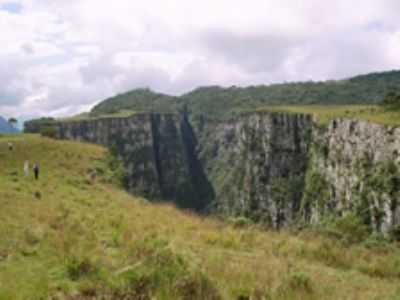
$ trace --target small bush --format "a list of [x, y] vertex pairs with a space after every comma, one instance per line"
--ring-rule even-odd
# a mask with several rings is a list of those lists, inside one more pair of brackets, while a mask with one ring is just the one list
[[307, 253], [307, 255], [311, 255], [310, 259], [315, 259], [323, 263], [328, 266], [341, 269], [346, 269], [350, 268], [351, 264], [351, 259], [349, 259], [344, 250], [337, 242], [331, 241], [324, 241], [317, 247], [311, 250], [311, 253]]
[[304, 291], [310, 294], [313, 290], [311, 280], [309, 276], [305, 273], [298, 272], [290, 275], [287, 282], [289, 287], [294, 290], [299, 290]]
[[368, 263], [360, 264], [358, 268], [360, 271], [371, 276], [382, 278], [400, 278], [400, 258], [394, 255], [393, 256], [381, 257], [376, 258], [372, 261]]
[[43, 197], [42, 196], [41, 192], [37, 191], [35, 191], [34, 194], [34, 198], [38, 200], [39, 200]]
[[277, 299], [314, 299], [314, 290], [313, 286], [312, 281], [308, 274], [301, 272], [294, 272], [287, 276], [279, 287], [277, 291]]
[[243, 216], [239, 216], [241, 217], [233, 217], [228, 219], [228, 222], [235, 228], [241, 228], [248, 227], [252, 225], [253, 225], [253, 221]]
[[363, 224], [360, 218], [352, 214], [349, 214], [345, 216], [340, 218], [329, 218], [324, 221], [322, 227], [322, 232], [331, 237], [339, 240], [345, 244], [348, 245], [359, 243], [367, 239], [371, 233], [370, 229], [367, 225]]
[[190, 274], [177, 282], [175, 286], [176, 292], [180, 295], [182, 300], [203, 300], [201, 299], [217, 300], [221, 299], [221, 298], [217, 290], [212, 283], [204, 274], [200, 273], [196, 273], [194, 274]]
[[89, 299], [93, 299], [97, 296], [99, 288], [98, 284], [92, 281], [84, 281], [79, 284], [79, 291], [82, 296]]
[[45, 126], [41, 128], [40, 129], [40, 134], [45, 137], [54, 138], [58, 137], [57, 136], [57, 129], [53, 126]]
[[362, 243], [364, 247], [365, 247], [369, 249], [376, 249], [374, 250], [380, 249], [384, 250], [385, 249], [389, 246], [390, 242], [390, 241], [381, 234], [375, 233], [373, 233]]
[[98, 269], [94, 263], [88, 257], [68, 256], [65, 261], [65, 265], [66, 271], [68, 276], [71, 280], [76, 281], [83, 277], [96, 273]]
[[151, 291], [153, 287], [152, 286], [151, 278], [147, 275], [135, 270], [131, 270], [124, 273], [113, 279], [113, 280], [109, 286], [110, 291], [108, 293], [112, 295], [112, 299], [131, 299], [150, 300], [152, 295]]
[[400, 242], [400, 225], [397, 226], [391, 229], [391, 231], [389, 233], [390, 239], [394, 241]]
[[397, 93], [393, 91], [391, 92], [389, 92], [384, 98], [381, 103], [381, 106], [385, 109], [391, 111], [396, 111], [400, 110], [400, 94]]
[[39, 243], [43, 237], [43, 233], [40, 230], [36, 229], [27, 228], [24, 232], [25, 240], [28, 244], [29, 245], [33, 246]]
[[95, 170], [97, 175], [101, 177], [102, 181], [106, 183], [112, 183], [118, 185], [122, 187], [126, 186], [127, 178], [127, 174], [122, 159], [120, 159], [117, 150], [111, 149], [108, 153], [105, 158], [100, 164], [96, 166]]
[[217, 290], [209, 279], [201, 272], [192, 269], [184, 258], [180, 255], [172, 251], [166, 241], [153, 236], [137, 242], [131, 249], [133, 264], [116, 273], [110, 284], [111, 293], [118, 299], [151, 299], [155, 298], [159, 299], [216, 299], [221, 299]]

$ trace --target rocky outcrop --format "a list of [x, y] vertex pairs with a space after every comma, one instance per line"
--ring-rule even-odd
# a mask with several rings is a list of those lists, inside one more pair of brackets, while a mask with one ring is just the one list
[[319, 128], [309, 115], [282, 113], [252, 113], [226, 121], [214, 122], [200, 116], [190, 120], [186, 114], [156, 114], [146, 113], [124, 118], [107, 118], [92, 120], [60, 123], [57, 130], [59, 138], [79, 140], [101, 144], [114, 149], [124, 162], [127, 175], [126, 186], [130, 192], [152, 198], [172, 200], [182, 207], [228, 215], [243, 216], [267, 223], [276, 228], [289, 224], [300, 218], [312, 223], [317, 223], [327, 216], [341, 216], [353, 212], [375, 230], [385, 233], [400, 225], [400, 177], [399, 173], [400, 155], [400, 129], [358, 121], [340, 119], [332, 121], [327, 128]]
[[352, 213], [362, 218], [365, 223], [371, 225], [374, 230], [386, 233], [390, 230], [400, 225], [400, 174], [399, 170], [400, 156], [400, 129], [366, 122], [346, 119], [338, 119], [331, 121], [327, 129], [315, 129], [314, 131], [307, 176], [307, 182], [304, 195], [304, 212], [307, 220], [317, 224], [324, 217], [329, 215], [338, 216]]

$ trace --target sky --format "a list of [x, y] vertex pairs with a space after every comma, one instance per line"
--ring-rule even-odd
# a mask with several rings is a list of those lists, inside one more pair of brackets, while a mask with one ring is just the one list
[[204, 85], [241, 86], [295, 81], [339, 79], [370, 72], [400, 69], [400, 0], [341, 0], [331, 1], [309, 0], [249, 0], [245, 1], [223, 0], [112, 0], [0, 0], [0, 115], [24, 119], [42, 116], [66, 116], [89, 110], [93, 105], [110, 96], [139, 87], [148, 87], [156, 91], [178, 95]]

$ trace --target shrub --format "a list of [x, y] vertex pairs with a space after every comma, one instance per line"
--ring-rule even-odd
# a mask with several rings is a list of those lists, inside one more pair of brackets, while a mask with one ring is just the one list
[[28, 244], [32, 246], [37, 244], [40, 243], [40, 242], [43, 237], [43, 236], [42, 232], [38, 229], [36, 229], [26, 228], [24, 232], [25, 240]]
[[108, 153], [105, 159], [102, 163], [106, 165], [106, 168], [99, 166], [96, 167], [96, 171], [100, 171], [98, 175], [103, 175], [105, 182], [112, 183], [122, 186], [126, 185], [127, 174], [122, 160], [119, 157], [117, 150], [113, 147]]
[[393, 92], [391, 92], [387, 94], [381, 103], [382, 108], [383, 107], [387, 110], [400, 110], [400, 94]]
[[390, 230], [389, 235], [391, 239], [391, 240], [400, 242], [400, 225], [398, 225], [396, 226]]
[[228, 222], [235, 228], [242, 228], [247, 227], [253, 225], [253, 221], [243, 216], [239, 216], [241, 217], [232, 217], [228, 219]]
[[359, 265], [358, 269], [362, 272], [371, 276], [383, 278], [400, 278], [400, 258], [395, 255], [389, 255], [391, 256], [381, 257], [375, 258], [373, 261]]
[[278, 288], [277, 293], [278, 299], [314, 299], [314, 290], [311, 278], [308, 274], [301, 272], [295, 272], [290, 274], [289, 274]]
[[143, 274], [135, 270], [131, 270], [122, 274], [121, 274], [116, 278], [113, 279], [111, 283], [109, 283], [110, 294], [112, 295], [112, 299], [133, 299], [150, 300], [151, 298], [152, 283], [149, 275]]
[[167, 241], [153, 236], [137, 242], [131, 249], [131, 257], [134, 261], [133, 265], [125, 268], [114, 276], [111, 280], [109, 286], [113, 295], [119, 299], [151, 299], [155, 298], [159, 299], [221, 299], [217, 290], [212, 283], [202, 272], [192, 269], [184, 258], [170, 249]]
[[187, 276], [180, 280], [176, 283], [175, 288], [177, 292], [182, 298], [182, 300], [200, 300], [204, 299], [217, 300], [221, 299], [221, 298], [217, 290], [212, 283], [203, 273], [198, 272]]
[[97, 273], [98, 269], [96, 265], [88, 257], [68, 256], [65, 260], [65, 265], [66, 271], [68, 276], [71, 280], [76, 281], [83, 277], [88, 275]]
[[366, 224], [362, 223], [361, 219], [357, 216], [353, 214], [349, 214], [345, 216], [338, 218], [329, 218], [325, 219], [322, 225], [322, 232], [326, 234], [330, 237], [338, 239], [345, 244], [348, 245], [359, 243], [367, 239], [371, 233], [370, 228]]
[[[320, 261], [328, 266], [336, 268], [345, 269], [350, 268], [351, 262], [346, 254], [343, 249], [337, 242], [331, 241], [324, 241], [317, 247], [311, 250], [311, 258]], [[308, 254], [310, 253], [305, 253]]]
[[369, 249], [382, 249], [382, 250], [386, 249], [390, 245], [390, 241], [381, 234], [377, 233], [374, 233], [370, 235], [363, 243], [364, 246]]
[[87, 281], [83, 281], [79, 284], [79, 288], [78, 288], [80, 293], [84, 298], [85, 299], [95, 299], [95, 298], [98, 294], [98, 290], [99, 292], [100, 288], [97, 283], [89, 280], [85, 280]]
[[40, 134], [43, 136], [51, 138], [56, 138], [57, 136], [57, 129], [53, 126], [45, 126], [40, 128]]

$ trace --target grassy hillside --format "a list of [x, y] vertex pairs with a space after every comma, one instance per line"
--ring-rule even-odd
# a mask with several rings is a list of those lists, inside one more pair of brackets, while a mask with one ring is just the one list
[[331, 105], [327, 106], [321, 105], [310, 105], [298, 106], [294, 105], [292, 106], [274, 106], [262, 107], [256, 110], [259, 111], [282, 112], [309, 114], [315, 115], [317, 122], [321, 125], [327, 125], [330, 120], [337, 118], [348, 118], [367, 121], [379, 124], [395, 126], [400, 126], [400, 111], [388, 111], [379, 106], [373, 105]]
[[[226, 223], [210, 218], [202, 218], [167, 205], [150, 203], [145, 200], [128, 195], [112, 182], [115, 174], [108, 169], [111, 159], [103, 148], [91, 145], [45, 139], [29, 134], [12, 138], [0, 137], [0, 299], [66, 299], [70, 300], [95, 299], [251, 299], [308, 299], [400, 299], [400, 251], [397, 245], [384, 243], [370, 237], [362, 243], [353, 244], [310, 232], [297, 233], [264, 231], [239, 218]], [[22, 166], [25, 159], [41, 163], [42, 174], [39, 181], [23, 177]], [[7, 151], [6, 142], [10, 139], [15, 143], [15, 151]], [[89, 175], [95, 168], [98, 175], [94, 181]], [[334, 236], [340, 236], [340, 232], [335, 231]]]
[[186, 106], [193, 115], [202, 114], [215, 119], [228, 118], [239, 114], [243, 111], [252, 110], [271, 105], [343, 105], [347, 104], [368, 105], [379, 103], [389, 91], [400, 91], [400, 70], [380, 73], [373, 73], [343, 80], [318, 82], [299, 82], [269, 85], [252, 86], [244, 88], [238, 87], [223, 88], [217, 86], [201, 87], [179, 97], [173, 97], [153, 92], [147, 89], [139, 89], [104, 100], [92, 110], [91, 115], [115, 113], [122, 110], [171, 112], [179, 110]]

